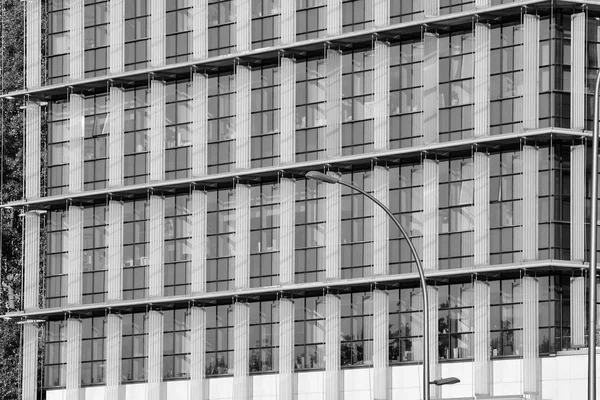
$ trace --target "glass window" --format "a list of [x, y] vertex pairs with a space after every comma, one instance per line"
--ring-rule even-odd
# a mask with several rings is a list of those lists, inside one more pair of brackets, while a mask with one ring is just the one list
[[149, 14], [150, 8], [148, 5], [148, 0], [131, 0], [125, 2], [125, 70], [128, 71], [147, 68], [150, 56], [149, 31], [148, 25], [150, 20]]
[[370, 29], [373, 25], [373, 14], [372, 16], [373, 5], [367, 0], [343, 0], [342, 5], [342, 22], [343, 32], [349, 32]]
[[326, 97], [325, 82], [326, 72], [325, 59], [296, 59], [296, 158], [296, 162], [315, 160], [324, 157], [325, 149], [326, 107]]
[[207, 376], [232, 374], [234, 365], [233, 356], [233, 306], [225, 305], [214, 306], [206, 307], [206, 359], [205, 363]]
[[106, 75], [108, 68], [108, 28], [109, 24], [108, 17], [108, 0], [90, 0], [85, 2], [84, 13], [84, 55], [85, 77], [92, 77]]
[[234, 272], [234, 243], [235, 221], [235, 189], [222, 189], [208, 192], [207, 197], [207, 292], [222, 291], [233, 289]]
[[312, 369], [320, 369], [324, 367], [324, 354], [325, 330], [324, 326], [325, 322], [325, 300], [323, 296], [307, 297], [294, 299], [295, 311], [295, 324], [294, 328], [295, 342], [295, 370]]
[[163, 348], [163, 379], [176, 379], [187, 378], [189, 374], [189, 331], [187, 328], [187, 322], [189, 314], [187, 309], [178, 309], [174, 310], [163, 310], [164, 325]]
[[108, 99], [106, 95], [98, 95], [94, 96], [86, 97], [84, 101], [85, 128], [84, 133], [84, 190], [92, 190], [105, 188], [107, 183], [107, 161], [108, 157], [107, 152], [108, 128], [107, 120], [108, 112]]
[[93, 318], [86, 318], [82, 319], [82, 335], [81, 374], [81, 385], [88, 385], [101, 384], [105, 382], [105, 335], [105, 317], [95, 317]]
[[68, 174], [68, 147], [69, 140], [68, 136], [69, 128], [69, 105], [68, 101], [57, 101], [49, 104], [48, 111], [47, 165], [46, 192], [48, 196], [58, 195], [64, 193], [68, 188], [69, 183]]
[[225, 55], [233, 52], [236, 44], [236, 39], [235, 6], [233, 0], [208, 0], [208, 55], [211, 56]]
[[340, 295], [341, 303], [341, 365], [362, 365], [372, 363], [373, 351], [373, 323], [372, 296], [368, 291], [363, 293], [345, 293]]
[[123, 299], [139, 299], [147, 297], [147, 281], [146, 277], [148, 262], [147, 254], [148, 240], [148, 201], [144, 200], [137, 200], [124, 203], [123, 246]]
[[236, 91], [235, 74], [209, 76], [208, 83], [208, 169], [209, 174], [215, 173], [230, 172], [235, 159], [235, 142], [234, 138], [235, 124]]
[[252, 48], [254, 49], [273, 46], [279, 43], [280, 33], [280, 12], [279, 1], [293, 1], [291, 0], [252, 0], [252, 31], [251, 35], [252, 39]]
[[183, 295], [189, 293], [190, 281], [190, 273], [191, 253], [190, 242], [191, 236], [190, 213], [189, 207], [190, 198], [187, 194], [165, 197], [164, 248], [164, 296]]
[[147, 380], [147, 367], [148, 313], [135, 313], [122, 315], [122, 383], [135, 382], [141, 382]]
[[279, 203], [279, 189], [277, 184], [264, 184], [251, 187], [250, 232], [250, 287], [262, 287], [275, 285], [279, 283]]
[[147, 138], [149, 127], [149, 90], [145, 87], [125, 91], [124, 97], [125, 99], [124, 110], [124, 181], [125, 185], [129, 185], [146, 183], [148, 175], [147, 157], [148, 147]]
[[68, 235], [67, 227], [68, 219], [66, 211], [61, 210], [47, 212], [47, 249], [46, 253], [47, 265], [45, 276], [45, 307], [49, 308], [60, 307], [65, 304], [67, 293], [67, 286], [66, 263], [67, 257]]
[[166, 122], [165, 131], [166, 139], [165, 162], [165, 176], [166, 180], [187, 178], [190, 175], [191, 165], [190, 153], [192, 128], [191, 95], [192, 85], [189, 80], [178, 80], [166, 83]]
[[100, 303], [105, 301], [106, 289], [106, 261], [107, 255], [106, 230], [106, 217], [107, 209], [105, 204], [88, 207], [84, 208], [83, 240], [83, 261], [82, 286], [83, 303]]
[[279, 353], [279, 311], [276, 301], [264, 301], [249, 304], [250, 310], [249, 341], [249, 368], [250, 372], [257, 372], [278, 371]]
[[[327, 16], [326, 11], [326, 0], [296, 0], [296, 40], [299, 41], [324, 37], [326, 33]], [[292, 0], [280, 0], [283, 1], [294, 1]]]
[[65, 386], [66, 345], [66, 321], [48, 321], [45, 325], [44, 368], [44, 387], [49, 388], [57, 388]]
[[277, 159], [279, 155], [279, 123], [280, 119], [279, 104], [280, 80], [278, 67], [264, 67], [260, 68], [253, 68], [252, 72], [251, 109], [251, 168], [271, 166], [277, 163]]

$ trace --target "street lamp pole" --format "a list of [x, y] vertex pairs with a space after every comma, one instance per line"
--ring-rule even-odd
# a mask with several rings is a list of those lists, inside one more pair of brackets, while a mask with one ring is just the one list
[[590, 247], [589, 282], [589, 308], [588, 345], [588, 400], [596, 400], [596, 300], [597, 296], [596, 289], [597, 255], [597, 229], [598, 199], [598, 139], [599, 121], [598, 117], [599, 107], [600, 71], [596, 79], [594, 98], [594, 109], [592, 153], [592, 176], [590, 230]]
[[311, 171], [306, 174], [306, 177], [318, 181], [333, 184], [339, 184], [355, 190], [370, 199], [386, 213], [398, 228], [406, 239], [417, 266], [423, 298], [423, 378], [422, 385], [424, 400], [430, 400], [430, 383], [438, 385], [442, 384], [455, 383], [459, 380], [446, 382], [442, 380], [430, 382], [429, 353], [429, 303], [425, 278], [424, 271], [420, 258], [409, 236], [404, 228], [388, 207], [387, 207], [373, 196], [355, 185], [345, 182], [338, 178], [315, 171]]

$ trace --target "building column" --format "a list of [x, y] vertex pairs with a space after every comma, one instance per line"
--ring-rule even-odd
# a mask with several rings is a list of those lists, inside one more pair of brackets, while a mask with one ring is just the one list
[[70, 47], [70, 80], [73, 81], [84, 79], [85, 74], [84, 59], [84, 42], [85, 38], [84, 31], [84, 0], [71, 0], [70, 4], [69, 15], [70, 29], [69, 33]]
[[25, 125], [25, 155], [24, 159], [25, 169], [25, 197], [28, 199], [40, 198], [41, 174], [41, 108], [39, 103], [27, 101], [25, 114], [26, 118]]
[[586, 290], [585, 277], [580, 276], [570, 278], [570, 315], [571, 337], [571, 348], [586, 347], [585, 332], [587, 323], [586, 318]]
[[377, 289], [373, 291], [373, 366], [374, 370], [373, 389], [373, 399], [388, 399], [388, 387], [390, 386], [388, 362], [389, 354], [389, 297], [387, 292], [382, 290]]
[[532, 261], [538, 259], [538, 249], [539, 245], [538, 234], [538, 177], [539, 155], [537, 147], [529, 146], [525, 145], [522, 150], [523, 160], [523, 208], [523, 229], [522, 235], [523, 241], [523, 261]]
[[24, 228], [25, 232], [24, 239], [24, 252], [23, 301], [23, 308], [25, 311], [39, 309], [40, 255], [40, 217], [38, 213], [29, 211], [25, 215]]
[[[289, 164], [294, 163], [296, 154], [295, 107], [296, 109], [296, 67], [294, 59], [285, 57], [281, 57], [281, 69], [280, 78], [281, 82], [280, 89], [280, 103], [281, 107], [280, 112], [281, 116], [280, 129], [280, 160], [281, 164]], [[292, 2], [283, 2], [293, 7], [296, 5]]]
[[586, 149], [585, 145], [571, 146], [570, 155], [571, 156], [570, 163], [571, 167], [570, 176], [570, 194], [571, 198], [570, 207], [571, 220], [570, 229], [570, 238], [571, 260], [584, 262], [585, 258], [585, 207], [581, 206], [585, 204], [586, 170]]
[[83, 96], [75, 94], [70, 94], [70, 111], [69, 148], [68, 152], [69, 160], [69, 192], [72, 193], [82, 192], [84, 188], [84, 164], [83, 160], [84, 146], [84, 101]]
[[108, 15], [109, 21], [109, 32], [108, 36], [109, 48], [109, 64], [110, 74], [118, 74], [124, 72], [124, 44], [125, 40], [124, 29], [125, 0], [111, 0], [108, 5], [109, 9]]
[[123, 234], [124, 212], [124, 204], [120, 201], [110, 200], [108, 206], [106, 234], [107, 244], [107, 273], [106, 277], [107, 285], [107, 302], [122, 300], [123, 260]]
[[249, 306], [247, 303], [237, 302], [234, 305], [234, 365], [233, 388], [233, 400], [247, 400], [253, 396], [250, 389], [249, 368]]
[[68, 209], [68, 240], [67, 247], [68, 251], [67, 268], [67, 304], [71, 306], [80, 305], [82, 302], [82, 275], [83, 241], [83, 208], [71, 205]]
[[294, 387], [294, 332], [295, 316], [294, 300], [282, 297], [279, 301], [279, 391], [279, 395], [278, 399], [283, 400], [294, 400]]
[[422, 74], [423, 78], [422, 99], [423, 112], [422, 114], [423, 144], [439, 143], [439, 124], [438, 120], [439, 108], [439, 38], [436, 33], [424, 32], [424, 50], [422, 66], [423, 71]]
[[[337, 295], [331, 294], [327, 294], [325, 298], [326, 313], [325, 318], [325, 353], [324, 357], [325, 365], [325, 398], [329, 400], [340, 400], [341, 385], [340, 364], [340, 354], [341, 310], [341, 299]], [[337, 185], [329, 185], [332, 186], [339, 186]]]
[[165, 214], [164, 197], [156, 195], [151, 195], [149, 203], [149, 232], [148, 255], [148, 293], [149, 297], [162, 297], [164, 294], [164, 220]]
[[[280, 5], [281, 13], [280, 20], [281, 44], [290, 44], [296, 42], [296, 6], [295, 2], [289, 1], [280, 1]], [[285, 75], [281, 74], [282, 78]]]
[[333, 36], [338, 35], [342, 33], [342, 0], [327, 0], [326, 8], [327, 18], [327, 36]]
[[108, 156], [109, 160], [108, 171], [108, 187], [119, 187], [123, 186], [124, 170], [123, 162], [124, 152], [124, 91], [116, 87], [110, 87], [109, 102], [108, 127], [109, 131], [108, 140]]
[[431, 17], [438, 16], [440, 11], [440, 0], [424, 0], [424, 6], [423, 4], [425, 17]]
[[165, 384], [163, 386], [163, 342], [164, 316], [162, 312], [157, 310], [150, 310], [148, 313], [148, 334], [147, 361], [148, 365], [147, 369], [148, 383], [146, 400], [161, 400], [166, 398]]
[[199, 190], [193, 190], [191, 198], [191, 214], [190, 218], [191, 232], [191, 293], [206, 293], [206, 237], [207, 215], [207, 196], [206, 192]]
[[[389, 149], [389, 113], [390, 61], [390, 49], [388, 43], [380, 41], [374, 41], [374, 69], [373, 73], [374, 99], [373, 111], [374, 123], [373, 137], [374, 141], [374, 150], [379, 151]], [[381, 0], [374, 0], [381, 2]]]
[[207, 151], [208, 101], [208, 87], [207, 83], [208, 79], [207, 75], [198, 73], [194, 73], [192, 87], [192, 130], [191, 139], [192, 145], [191, 149], [192, 155], [191, 159], [192, 169], [192, 176], [197, 177], [205, 176], [207, 173], [208, 160], [207, 162]]
[[[373, 275], [389, 275], [389, 217], [384, 210], [377, 206], [373, 206]], [[373, 173], [373, 195], [387, 207], [389, 204], [389, 169], [385, 166], [375, 165]]]
[[325, 81], [326, 89], [326, 116], [327, 120], [326, 135], [326, 158], [336, 157], [341, 155], [342, 99], [342, 90], [341, 86], [342, 80], [342, 53], [336, 50], [328, 49], [326, 53], [327, 54], [326, 63], [326, 77]]
[[373, 0], [373, 10], [374, 26], [378, 28], [388, 26], [390, 22], [390, 0]]
[[427, 270], [437, 270], [438, 254], [439, 212], [439, 165], [437, 161], [424, 158], [423, 163], [423, 252], [422, 256], [423, 260], [423, 268]]
[[476, 280], [474, 283], [474, 381], [474, 392], [476, 396], [481, 395], [490, 395], [491, 377], [490, 344], [490, 286], [487, 282]]
[[23, 348], [22, 371], [22, 400], [38, 400], [38, 382], [37, 378], [38, 370], [38, 351], [39, 329], [38, 325], [34, 323], [25, 323], [23, 326]]
[[164, 181], [165, 177], [165, 110], [166, 106], [165, 101], [165, 86], [164, 82], [152, 79], [151, 83], [150, 94], [150, 128], [148, 140], [148, 169], [150, 181]]
[[192, 3], [191, 15], [192, 25], [192, 40], [193, 58], [197, 60], [206, 58], [208, 53], [208, 6], [206, 0], [193, 0]]
[[[325, 236], [325, 280], [331, 280], [340, 279], [341, 273], [341, 185], [332, 185], [328, 184], [326, 187]], [[328, 175], [334, 176], [339, 179], [339, 174], [329, 171]]]
[[473, 209], [474, 223], [474, 266], [486, 266], [490, 264], [490, 249], [489, 245], [490, 239], [490, 229], [489, 220], [490, 218], [489, 197], [490, 165], [488, 153], [480, 152], [474, 152], [474, 205]]
[[252, 34], [251, 25], [251, 0], [235, 0], [236, 29], [236, 48], [238, 52], [246, 52], [251, 50], [251, 32]]
[[235, 280], [234, 285], [236, 290], [247, 289], [250, 285], [250, 214], [251, 186], [237, 183], [236, 188], [236, 200], [235, 223], [235, 247], [234, 251], [235, 255]]
[[81, 393], [81, 370], [82, 324], [81, 320], [74, 318], [68, 318], [67, 323], [66, 348], [65, 381], [67, 398], [70, 400], [78, 400], [82, 398]]
[[150, 31], [150, 55], [149, 60], [150, 67], [158, 67], [166, 65], [166, 51], [165, 47], [166, 39], [166, 2], [162, 1], [150, 1], [150, 21], [149, 19], [150, 26], [149, 33]]
[[206, 386], [205, 383], [205, 361], [206, 339], [206, 312], [203, 308], [194, 306], [190, 308], [189, 328], [190, 332], [190, 393], [193, 393], [194, 399], [201, 400], [205, 399]]
[[235, 122], [236, 126], [235, 137], [235, 148], [236, 154], [235, 165], [237, 170], [242, 170], [249, 169], [251, 165], [250, 149], [251, 143], [251, 68], [239, 65], [236, 68], [236, 111]]
[[295, 280], [295, 214], [296, 210], [295, 203], [295, 180], [290, 178], [281, 178], [280, 183], [280, 207], [280, 220], [279, 239], [280, 247], [279, 262], [280, 274], [279, 281], [280, 285], [294, 284]]
[[586, 78], [585, 74], [586, 62], [586, 16], [584, 12], [571, 15], [571, 94], [570, 111], [571, 129], [585, 130], [586, 89]]
[[473, 83], [474, 87], [473, 95], [474, 101], [474, 137], [488, 136], [490, 132], [490, 58], [491, 30], [489, 24], [475, 23], [475, 52], [474, 56], [475, 60], [474, 77]]
[[539, 288], [538, 279], [531, 277], [525, 277], [522, 279], [523, 311], [523, 383], [523, 394], [536, 394], [540, 392], [538, 387], [540, 375], [539, 342]]
[[106, 364], [105, 368], [106, 384], [105, 400], [120, 400], [124, 398], [123, 388], [121, 384], [122, 331], [122, 318], [119, 314], [108, 313], [106, 323], [106, 338], [105, 342]]
[[523, 129], [536, 129], [539, 125], [539, 51], [540, 21], [539, 16], [528, 14], [523, 15], [523, 25], [524, 29], [523, 36], [523, 112]]
[[26, 45], [26, 84], [28, 89], [35, 88], [41, 86], [41, 57], [42, 53], [41, 48], [41, 17], [42, 11], [41, 0], [30, 0], [26, 2], [26, 11], [27, 15], [26, 22], [26, 36], [27, 40]]

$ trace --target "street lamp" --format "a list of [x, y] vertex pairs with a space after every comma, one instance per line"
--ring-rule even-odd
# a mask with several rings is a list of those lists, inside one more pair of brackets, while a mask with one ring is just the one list
[[371, 200], [385, 212], [399, 229], [406, 240], [417, 265], [422, 293], [423, 299], [423, 339], [424, 343], [423, 348], [423, 379], [422, 384], [424, 400], [430, 400], [430, 384], [434, 384], [438, 386], [450, 384], [454, 384], [460, 382], [459, 378], [451, 377], [430, 381], [429, 378], [430, 373], [429, 368], [429, 304], [425, 279], [424, 272], [420, 258], [407, 232], [394, 215], [390, 209], [373, 196], [355, 185], [345, 182], [336, 177], [315, 171], [310, 171], [305, 176], [310, 179], [330, 184], [339, 184], [355, 190]]

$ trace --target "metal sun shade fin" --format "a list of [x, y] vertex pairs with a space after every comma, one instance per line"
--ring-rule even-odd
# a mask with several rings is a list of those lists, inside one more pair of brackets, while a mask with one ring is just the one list
[[433, 270], [437, 269], [438, 257], [439, 210], [439, 164], [436, 160], [425, 159], [423, 162], [423, 255], [423, 268], [426, 270]]
[[585, 261], [585, 208], [581, 204], [585, 204], [586, 156], [586, 150], [585, 145], [571, 146], [570, 152], [571, 158], [570, 163], [571, 167], [570, 174], [570, 197], [571, 195], [570, 208], [571, 221], [570, 228], [570, 238], [571, 260], [576, 261]]
[[390, 71], [390, 48], [388, 43], [380, 41], [374, 41], [374, 69], [373, 73], [374, 101], [373, 107], [374, 125], [373, 136], [374, 144], [373, 146], [374, 150], [387, 150], [389, 146], [389, 103]]
[[424, 4], [424, 11], [425, 17], [431, 17], [438, 16], [440, 12], [440, 0], [423, 0]]
[[109, 50], [109, 69], [111, 74], [118, 74], [124, 72], [124, 45], [125, 39], [124, 30], [125, 0], [111, 0], [108, 5], [109, 9], [108, 15], [109, 19], [109, 30], [108, 34]]
[[26, 101], [26, 108], [25, 135], [25, 147], [24, 168], [25, 174], [24, 178], [25, 184], [25, 197], [28, 199], [40, 198], [41, 168], [41, 108], [38, 102]]
[[524, 34], [523, 49], [523, 129], [536, 129], [539, 125], [539, 51], [540, 21], [539, 16], [528, 14], [523, 15]]
[[252, 4], [251, 0], [235, 0], [236, 24], [236, 48], [238, 52], [246, 52], [251, 50], [252, 29]]
[[382, 290], [373, 290], [373, 369], [374, 376], [373, 383], [373, 399], [388, 399], [387, 392], [390, 381], [389, 376], [388, 360], [389, 354], [389, 297], [387, 292]]
[[523, 291], [523, 334], [523, 390], [524, 394], [534, 394], [540, 392], [538, 387], [540, 375], [539, 342], [539, 288], [538, 279], [531, 277], [525, 277], [522, 279]]
[[150, 26], [149, 30], [150, 34], [150, 67], [159, 67], [166, 64], [166, 50], [165, 46], [166, 40], [166, 1], [150, 1]]
[[190, 331], [190, 393], [193, 393], [194, 399], [202, 400], [206, 397], [205, 380], [205, 362], [206, 340], [206, 312], [203, 308], [197, 307], [190, 307], [189, 327]]
[[67, 247], [68, 251], [67, 268], [67, 304], [73, 306], [82, 304], [82, 272], [83, 250], [83, 219], [84, 213], [82, 207], [72, 205], [68, 207], [68, 242]]
[[107, 297], [107, 301], [117, 301], [122, 300], [123, 260], [123, 234], [124, 212], [124, 205], [121, 201], [110, 200], [108, 208], [106, 234], [107, 244], [107, 271], [106, 275]]
[[70, 77], [71, 81], [76, 81], [84, 78], [84, 5], [84, 0], [71, 0], [69, 11], [70, 29], [69, 33], [70, 47]]
[[394, 0], [372, 0], [373, 2], [372, 7], [373, 5], [373, 15], [374, 23], [375, 27], [384, 27], [389, 25], [390, 21], [390, 1]]
[[69, 107], [70, 111], [69, 128], [69, 149], [68, 153], [69, 161], [69, 193], [75, 193], [82, 192], [84, 188], [84, 163], [83, 159], [84, 147], [84, 100], [83, 96], [71, 93]]
[[523, 230], [522, 234], [523, 240], [523, 261], [532, 261], [538, 259], [538, 246], [539, 242], [538, 227], [538, 185], [539, 175], [538, 171], [539, 161], [539, 152], [536, 147], [525, 145], [522, 150], [523, 162]]
[[235, 98], [236, 104], [236, 111], [235, 122], [236, 126], [235, 137], [235, 148], [236, 154], [235, 165], [237, 170], [242, 170], [249, 169], [251, 165], [250, 163], [251, 129], [251, 68], [239, 65], [236, 68], [236, 94]]
[[197, 60], [206, 58], [208, 54], [208, 6], [206, 0], [193, 0], [191, 11], [192, 15], [191, 19], [193, 23], [192, 41], [193, 53], [193, 58]]
[[24, 267], [23, 288], [24, 292], [23, 297], [23, 309], [27, 311], [39, 308], [40, 259], [40, 217], [38, 213], [34, 212], [27, 212], [25, 215], [24, 228], [25, 232], [24, 243]]
[[341, 299], [336, 295], [328, 293], [325, 297], [326, 308], [325, 323], [325, 354], [324, 358], [325, 366], [325, 398], [329, 400], [340, 400], [341, 383], [340, 366], [340, 343], [341, 321]]
[[[329, 280], [334, 279], [339, 279], [341, 274], [341, 190], [340, 185], [335, 185], [327, 184], [325, 188], [326, 192], [326, 197], [325, 202], [326, 206], [325, 215], [325, 278]], [[337, 173], [331, 171], [327, 173], [332, 176], [339, 177]]]
[[291, 58], [281, 57], [281, 74], [280, 97], [281, 111], [281, 131], [280, 135], [281, 151], [280, 160], [281, 164], [290, 164], [295, 161], [296, 151], [295, 147], [296, 143], [295, 119], [296, 97], [296, 68], [295, 61]]
[[586, 83], [585, 71], [586, 65], [586, 12], [571, 15], [571, 94], [570, 111], [571, 129], [585, 129], [585, 121]]
[[164, 293], [164, 231], [165, 201], [163, 196], [150, 195], [149, 218], [149, 232], [148, 255], [148, 289], [149, 297], [162, 297]]
[[281, 15], [280, 19], [281, 29], [280, 27], [281, 37], [281, 44], [290, 44], [295, 42], [296, 36], [296, 4], [292, 1], [280, 1]]
[[481, 152], [476, 152], [474, 155], [474, 205], [473, 209], [474, 225], [474, 262], [475, 266], [486, 266], [490, 264], [490, 226], [489, 221], [490, 217], [489, 200], [490, 161], [488, 154]]
[[191, 293], [202, 293], [206, 292], [206, 251], [207, 197], [206, 191], [194, 190], [191, 197], [191, 225]]
[[109, 103], [108, 126], [109, 133], [108, 138], [108, 187], [119, 187], [123, 186], [124, 170], [123, 162], [124, 152], [124, 91], [116, 87], [110, 87]]
[[163, 181], [165, 178], [165, 120], [166, 122], [165, 111], [166, 105], [165, 100], [166, 92], [165, 83], [157, 80], [152, 80], [150, 94], [150, 128], [148, 142], [148, 163], [149, 177], [150, 181]]
[[295, 180], [288, 178], [281, 178], [280, 183], [280, 224], [279, 237], [280, 249], [279, 260], [280, 276], [279, 281], [281, 285], [289, 284], [293, 284], [295, 280], [295, 209]]
[[148, 379], [147, 393], [146, 400], [161, 400], [166, 398], [165, 385], [163, 385], [163, 344], [164, 316], [161, 311], [153, 310], [148, 311], [148, 332], [147, 351], [148, 357], [147, 361], [148, 365], [147, 373]]
[[336, 50], [328, 49], [326, 53], [326, 77], [325, 81], [326, 89], [326, 117], [327, 121], [326, 132], [326, 147], [325, 152], [327, 158], [341, 156], [342, 98], [342, 53]]
[[67, 321], [66, 348], [65, 382], [67, 399], [72, 400], [78, 400], [82, 398], [81, 393], [81, 364], [82, 328], [82, 321], [75, 318], [69, 318]]
[[474, 51], [475, 63], [473, 84], [474, 88], [473, 96], [474, 98], [474, 137], [480, 137], [489, 135], [490, 123], [490, 56], [491, 30], [489, 25], [480, 23], [475, 23], [475, 47]]
[[422, 66], [423, 69], [422, 74], [423, 83], [422, 94], [422, 103], [423, 109], [422, 118], [423, 144], [439, 143], [439, 124], [438, 120], [439, 110], [439, 37], [436, 33], [424, 32], [424, 50]]
[[192, 87], [192, 128], [191, 143], [192, 141], [191, 151], [192, 175], [196, 177], [206, 176], [208, 163], [207, 158], [208, 116], [207, 112], [208, 98], [208, 88], [207, 84], [208, 78], [206, 74], [194, 73]]
[[478, 8], [483, 8], [488, 7], [492, 4], [490, 4], [490, 0], [475, 0], [475, 7]]
[[245, 400], [251, 398], [249, 372], [249, 324], [250, 312], [248, 303], [236, 302], [234, 305], [234, 362], [233, 385], [233, 400]]
[[582, 347], [586, 345], [585, 337], [586, 319], [586, 279], [582, 276], [570, 278], [570, 313], [571, 335], [571, 347]]
[[236, 203], [235, 218], [235, 250], [235, 289], [244, 289], [249, 288], [250, 284], [250, 214], [251, 186], [244, 184], [236, 184], [236, 195], [235, 199]]
[[41, 0], [30, 0], [26, 2], [26, 11], [27, 15], [26, 22], [26, 33], [27, 37], [26, 44], [26, 84], [28, 89], [35, 88], [41, 86], [41, 59], [42, 55], [41, 46], [41, 19], [42, 9]]
[[333, 36], [338, 35], [342, 33], [342, 0], [327, 0], [326, 6], [327, 20], [327, 36]]
[[294, 387], [294, 323], [295, 319], [294, 314], [294, 302], [292, 299], [282, 298], [279, 301], [279, 392], [279, 399], [284, 400], [294, 400]]
[[106, 385], [105, 400], [118, 400], [123, 399], [121, 380], [122, 334], [122, 318], [119, 314], [109, 313], [106, 320], [106, 336], [105, 345], [106, 363], [105, 367], [106, 381]]
[[[374, 275], [385, 275], [389, 274], [389, 216], [379, 207], [373, 204], [373, 271]], [[373, 185], [374, 191], [373, 195], [387, 207], [389, 203], [389, 169], [385, 166], [375, 165], [373, 173]]]
[[37, 377], [38, 369], [38, 337], [39, 329], [37, 324], [27, 323], [23, 325], [23, 344], [22, 367], [22, 392], [21, 396], [22, 400], [37, 400], [38, 396], [38, 381]]
[[477, 395], [490, 395], [491, 371], [490, 350], [490, 286], [487, 282], [476, 280], [474, 284], [474, 362], [473, 366], [474, 370], [474, 393]]

